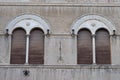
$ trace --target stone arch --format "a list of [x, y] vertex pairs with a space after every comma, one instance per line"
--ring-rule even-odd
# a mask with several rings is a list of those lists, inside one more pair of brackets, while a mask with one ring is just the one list
[[72, 26], [72, 29], [74, 29], [76, 35], [77, 33], [81, 28], [86, 28], [88, 29], [93, 33], [91, 34], [95, 34], [96, 30], [100, 28], [104, 28], [108, 30], [111, 36], [113, 34], [113, 30], [116, 30], [115, 27], [110, 21], [103, 17], [96, 15], [88, 15], [86, 16], [85, 16], [75, 21]]
[[9, 30], [8, 33], [8, 34], [12, 34], [12, 31], [18, 27], [24, 28], [26, 30], [27, 34], [29, 34], [32, 28], [33, 29], [35, 27], [37, 27], [43, 30], [45, 35], [46, 33], [47, 35], [47, 30], [49, 29], [50, 31], [50, 27], [46, 21], [40, 17], [35, 15], [24, 15], [17, 17], [9, 23], [7, 27], [5, 28]]

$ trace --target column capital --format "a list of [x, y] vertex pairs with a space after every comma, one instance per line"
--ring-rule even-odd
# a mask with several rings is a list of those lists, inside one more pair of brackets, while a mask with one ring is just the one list
[[30, 36], [30, 34], [26, 34], [26, 36]]
[[97, 35], [93, 34], [92, 37], [95, 37]]

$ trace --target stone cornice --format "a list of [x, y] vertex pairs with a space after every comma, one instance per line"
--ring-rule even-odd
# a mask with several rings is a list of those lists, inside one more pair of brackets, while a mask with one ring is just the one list
[[69, 7], [120, 7], [120, 3], [79, 3], [81, 4], [77, 3], [42, 3], [36, 2], [38, 3], [34, 2], [0, 2], [0, 6], [56, 6]]
[[20, 64], [16, 65], [18, 64], [14, 65], [0, 65], [0, 68], [35, 68], [48, 69], [120, 69], [120, 65], [108, 65], [102, 64], [104, 65], [98, 65], [92, 64], [90, 65], [91, 64], [86, 65], [88, 64], [84, 65], [86, 64], [82, 65], [26, 65], [22, 64], [24, 65], [18, 65]]

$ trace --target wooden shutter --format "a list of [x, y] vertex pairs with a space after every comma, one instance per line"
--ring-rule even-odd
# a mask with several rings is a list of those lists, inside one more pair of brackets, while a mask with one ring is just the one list
[[110, 37], [108, 31], [104, 30], [105, 29], [101, 29], [97, 31], [96, 34], [96, 63], [99, 64], [110, 64], [111, 62], [110, 49]]
[[24, 64], [25, 62], [26, 46], [26, 34], [24, 30], [22, 29], [17, 29], [13, 31], [12, 39], [11, 48], [11, 58], [10, 63], [13, 64]]
[[91, 33], [87, 30], [85, 29], [83, 29], [78, 32], [77, 43], [77, 60], [78, 64], [91, 64], [92, 62], [92, 37]]
[[44, 62], [44, 34], [42, 30], [38, 29], [35, 29], [31, 31], [30, 36], [30, 40], [29, 53], [29, 63], [32, 64], [43, 64]]

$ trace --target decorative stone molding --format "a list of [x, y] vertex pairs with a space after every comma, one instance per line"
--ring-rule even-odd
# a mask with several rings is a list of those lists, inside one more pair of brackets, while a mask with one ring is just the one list
[[74, 23], [73, 23], [71, 31], [72, 33], [73, 28], [75, 30], [75, 34], [77, 34], [79, 30], [85, 28], [91, 31], [92, 34], [96, 34], [95, 33], [98, 29], [103, 28], [107, 30], [108, 30], [108, 31], [110, 34], [111, 36], [113, 34], [113, 30], [116, 30], [115, 27], [111, 22], [104, 18], [100, 16], [96, 15], [87, 15], [89, 16], [85, 16], [81, 18]]
[[7, 27], [5, 28], [9, 30], [8, 34], [12, 34], [13, 30], [17, 28], [23, 28], [26, 32], [26, 34], [30, 34], [30, 31], [34, 28], [39, 28], [43, 30], [45, 34], [47, 34], [47, 30], [50, 30], [50, 28], [48, 24], [49, 23], [47, 23], [41, 18], [37, 16], [33, 15], [24, 15], [17, 17], [9, 23]]

